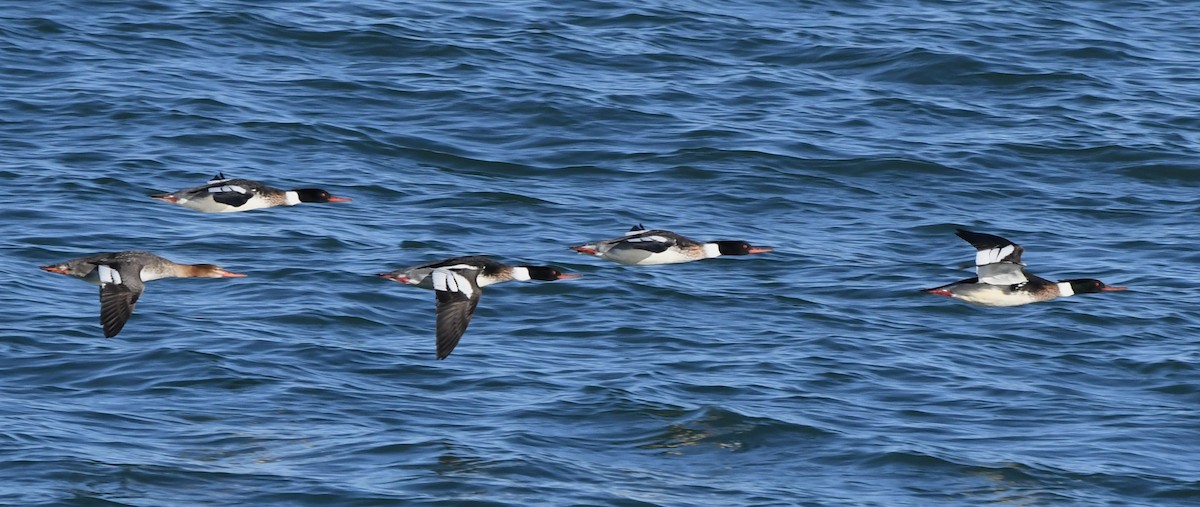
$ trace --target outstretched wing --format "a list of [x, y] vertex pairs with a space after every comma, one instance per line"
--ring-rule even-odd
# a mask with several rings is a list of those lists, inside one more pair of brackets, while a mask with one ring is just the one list
[[613, 248], [624, 249], [631, 249], [640, 250], [653, 253], [660, 253], [665, 251], [678, 243], [675, 235], [667, 231], [657, 230], [649, 230], [636, 232], [632, 231], [624, 237], [617, 239], [617, 243]]
[[223, 179], [210, 181], [211, 184], [207, 187], [207, 191], [212, 197], [214, 201], [234, 207], [239, 207], [245, 204], [255, 195], [256, 189], [251, 185], [246, 184], [238, 180]]
[[956, 234], [976, 248], [976, 266], [979, 282], [994, 285], [1013, 285], [1027, 282], [1028, 278], [1024, 271], [1024, 265], [1020, 259], [1023, 252], [1022, 247], [1002, 237], [958, 229]]
[[482, 292], [478, 285], [476, 278], [479, 273], [477, 268], [465, 264], [438, 268], [430, 274], [436, 294], [437, 302], [436, 339], [437, 359], [445, 359], [454, 350], [468, 326], [472, 316], [478, 304]]
[[131, 316], [135, 305], [144, 287], [139, 274], [135, 270], [118, 263], [98, 264], [96, 268], [100, 283], [100, 302], [101, 306], [100, 319], [106, 338], [110, 338], [117, 335], [122, 329]]

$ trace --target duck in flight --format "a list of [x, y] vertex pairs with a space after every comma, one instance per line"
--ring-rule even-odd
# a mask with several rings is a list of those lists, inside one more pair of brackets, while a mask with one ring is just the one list
[[149, 197], [207, 213], [216, 213], [239, 212], [281, 206], [291, 206], [302, 203], [351, 202], [350, 198], [332, 196], [328, 191], [316, 188], [305, 188], [290, 190], [283, 190], [271, 187], [257, 181], [245, 179], [230, 179], [219, 173], [205, 185], [164, 194], [153, 194]]
[[1123, 287], [1109, 286], [1096, 279], [1072, 279], [1055, 282], [1041, 278], [1026, 271], [1020, 258], [1023, 251], [1022, 247], [1002, 237], [958, 229], [956, 234], [976, 248], [976, 270], [978, 276], [938, 287], [922, 290], [931, 294], [949, 297], [973, 304], [987, 306], [1016, 306], [1080, 294], [1127, 290]]
[[576, 278], [583, 275], [577, 274], [564, 274], [553, 268], [546, 266], [507, 265], [484, 256], [469, 256], [453, 258], [437, 262], [402, 269], [376, 275], [383, 278], [436, 291], [436, 349], [437, 359], [442, 360], [449, 356], [463, 336], [480, 299], [483, 287], [511, 280], [524, 281], [534, 280], [547, 281]]
[[769, 252], [774, 250], [770, 247], [753, 246], [744, 241], [721, 241], [699, 242], [670, 231], [662, 230], [647, 230], [640, 224], [630, 229], [623, 237], [601, 240], [568, 247], [580, 253], [592, 255], [628, 265], [651, 265], [684, 263], [727, 255], [745, 255]]
[[100, 320], [106, 337], [117, 336], [131, 316], [135, 305], [144, 290], [144, 283], [152, 280], [177, 277], [206, 277], [210, 278], [243, 277], [247, 275], [230, 272], [213, 264], [179, 264], [146, 251], [123, 251], [91, 255], [40, 267], [44, 271], [72, 276], [100, 286]]

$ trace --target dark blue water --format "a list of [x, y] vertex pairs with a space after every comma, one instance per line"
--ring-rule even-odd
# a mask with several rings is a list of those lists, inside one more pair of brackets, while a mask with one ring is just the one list
[[[683, 0], [627, 4], [604, 2], [0, 2], [0, 299], [0, 503], [8, 505], [670, 505], [1193, 505], [1200, 501], [1200, 254], [1196, 253], [1200, 199], [1200, 5], [1165, 1], [976, 2], [718, 2]], [[466, 253], [583, 272], [582, 279], [489, 287], [463, 342], [446, 362], [433, 359], [433, 293], [375, 278], [371, 274]], [[1030, 271], [1049, 278], [1095, 277], [1132, 290], [1013, 308], [976, 308], [914, 290], [970, 276], [973, 251], [952, 233], [959, 226], [1005, 236], [1023, 245]], [[96, 252], [137, 248], [184, 262], [215, 262], [248, 278], [152, 281], [121, 335], [102, 339], [95, 288], [36, 266]], [[617, 235], [637, 222], [703, 239], [740, 239], [777, 248], [775, 253], [670, 266], [627, 267], [572, 253], [566, 245]], [[208, 216], [148, 199], [145, 194], [198, 185], [218, 172], [288, 187], [320, 186], [355, 202]]]

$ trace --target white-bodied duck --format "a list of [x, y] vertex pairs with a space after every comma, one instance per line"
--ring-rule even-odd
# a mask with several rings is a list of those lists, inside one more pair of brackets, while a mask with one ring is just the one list
[[769, 252], [773, 251], [772, 247], [753, 246], [744, 241], [721, 241], [699, 242], [670, 231], [662, 230], [647, 230], [640, 223], [622, 237], [596, 241], [568, 247], [580, 253], [592, 255], [628, 265], [653, 265], [691, 262], [726, 255], [745, 255]]
[[383, 278], [436, 291], [436, 348], [437, 360], [445, 359], [454, 349], [463, 335], [479, 302], [483, 287], [511, 280], [524, 281], [534, 280], [549, 281], [576, 278], [581, 274], [565, 274], [551, 267], [545, 266], [506, 265], [484, 256], [466, 256], [402, 269], [376, 275]]
[[291, 206], [302, 203], [350, 202], [349, 198], [332, 196], [329, 192], [316, 188], [307, 188], [284, 190], [271, 187], [255, 180], [226, 178], [223, 174], [218, 174], [205, 185], [164, 194], [153, 194], [149, 197], [207, 213], [218, 213], [239, 212], [281, 206]]
[[1017, 306], [1080, 294], [1127, 290], [1125, 287], [1108, 286], [1099, 280], [1091, 279], [1072, 279], [1055, 282], [1041, 278], [1026, 271], [1020, 258], [1023, 251], [1022, 247], [1002, 237], [958, 229], [956, 234], [976, 248], [976, 270], [978, 276], [938, 287], [922, 290], [931, 294], [949, 297], [973, 304], [987, 306]]

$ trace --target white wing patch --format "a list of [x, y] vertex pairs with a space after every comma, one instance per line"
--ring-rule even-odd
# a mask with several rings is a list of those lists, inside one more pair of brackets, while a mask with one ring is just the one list
[[662, 236], [655, 235], [651, 236], [646, 236], [631, 238], [627, 239], [626, 241], [631, 243], [636, 242], [647, 242], [664, 243], [669, 242], [667, 238]]
[[99, 265], [97, 266], [99, 281], [103, 284], [111, 283], [112, 284], [122, 284], [122, 280], [119, 271], [106, 265]]
[[1001, 262], [1001, 260], [1010, 255], [1015, 251], [1015, 246], [1010, 244], [1000, 248], [995, 248], [984, 250], [978, 250], [976, 257], [976, 265], [979, 266]]
[[977, 266], [976, 270], [980, 282], [992, 285], [1014, 285], [1026, 282], [1028, 280], [1021, 266], [1011, 263], [994, 263], [990, 264]]
[[462, 265], [454, 266], [435, 269], [432, 273], [433, 286], [436, 291], [441, 291], [458, 292], [470, 298], [473, 296], [474, 290], [470, 282], [465, 276], [454, 270], [459, 269], [470, 268], [470, 266]]
[[979, 277], [980, 282], [992, 285], [1014, 285], [1026, 282], [1029, 280], [1020, 270], [1011, 272], [999, 274], [991, 276], [985, 276], [981, 274]]
[[234, 192], [242, 194], [245, 194], [249, 192], [246, 188], [236, 185], [225, 185], [217, 187], [215, 186], [208, 188], [208, 192], [213, 193], [217, 193]]

